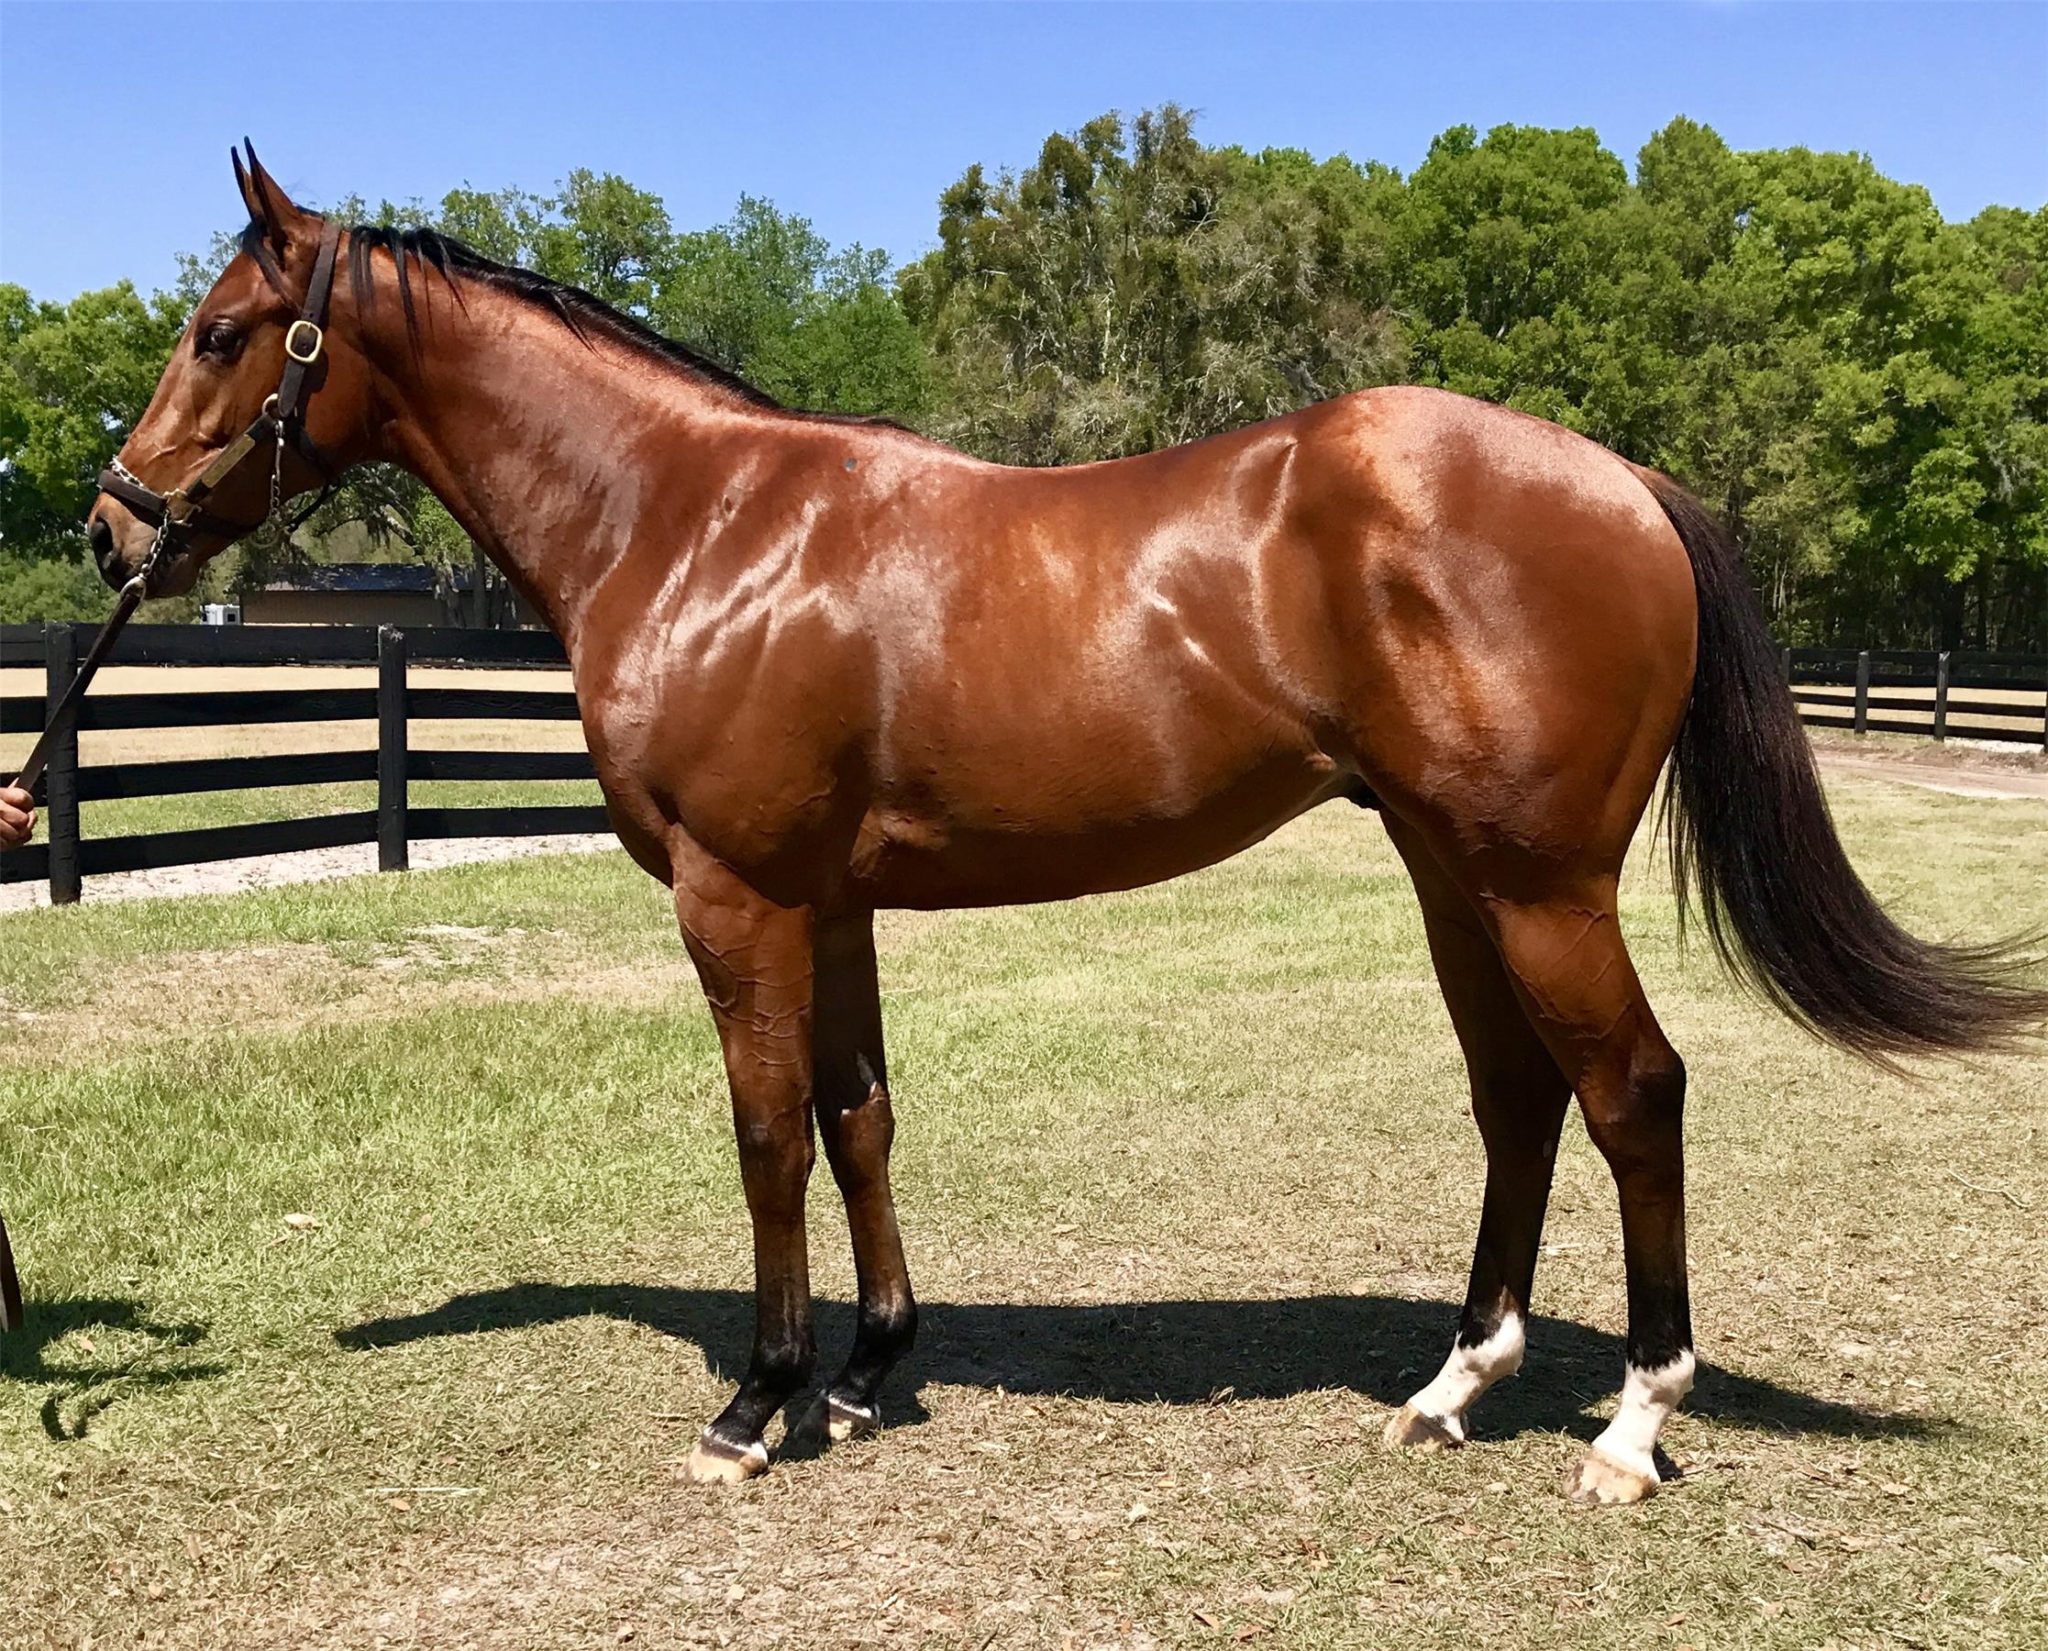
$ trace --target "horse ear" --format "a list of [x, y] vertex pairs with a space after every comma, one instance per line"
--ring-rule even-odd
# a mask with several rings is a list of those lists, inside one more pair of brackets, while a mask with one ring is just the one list
[[247, 154], [246, 168], [241, 154], [231, 151], [237, 184], [252, 221], [263, 224], [268, 242], [281, 254], [294, 239], [305, 234], [313, 216], [296, 205], [270, 175], [257, 157], [252, 144], [245, 136], [243, 146]]

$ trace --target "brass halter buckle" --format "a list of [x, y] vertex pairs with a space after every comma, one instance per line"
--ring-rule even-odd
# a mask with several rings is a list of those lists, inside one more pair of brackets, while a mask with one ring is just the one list
[[302, 318], [294, 321], [288, 330], [285, 341], [285, 351], [290, 358], [304, 365], [310, 365], [317, 361], [324, 347], [324, 333], [322, 328], [312, 321]]

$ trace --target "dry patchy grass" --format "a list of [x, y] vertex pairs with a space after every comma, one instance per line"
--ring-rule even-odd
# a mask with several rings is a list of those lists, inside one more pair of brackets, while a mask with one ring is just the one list
[[[1703, 957], [1676, 954], [1660, 866], [1638, 868], [1624, 915], [1653, 994], [1691, 1067], [1694, 1288], [1706, 1372], [1670, 1442], [1687, 1475], [1638, 1511], [1577, 1513], [1556, 1489], [1619, 1380], [1620, 1266], [1612, 1186], [1580, 1134], [1561, 1165], [1526, 1372], [1480, 1407], [1475, 1446], [1443, 1459], [1383, 1455], [1377, 1424], [1442, 1356], [1475, 1219], [1481, 1160], [1406, 883], [1374, 822], [1330, 808], [1227, 867], [1162, 888], [1058, 908], [886, 918], [883, 961], [899, 1112], [898, 1192], [927, 1319], [919, 1349], [888, 1391], [889, 1431], [732, 1491], [688, 1485], [679, 1463], [746, 1354], [748, 1248], [713, 1037], [679, 959], [662, 893], [614, 855], [4, 918], [0, 1002], [12, 1068], [0, 1168], [35, 1299], [0, 1382], [0, 1631], [37, 1645], [1034, 1646], [2033, 1646], [2048, 1633], [2048, 1492], [2034, 1457], [2048, 1414], [2045, 1063], [1992, 1060], [1915, 1085], [1874, 1077], [1739, 1000]], [[1922, 929], [1964, 935], [2048, 919], [2048, 810], [1850, 781], [1834, 793], [1859, 863]], [[811, 1218], [825, 1360], [849, 1342], [851, 1277], [835, 1196], [821, 1175]]]

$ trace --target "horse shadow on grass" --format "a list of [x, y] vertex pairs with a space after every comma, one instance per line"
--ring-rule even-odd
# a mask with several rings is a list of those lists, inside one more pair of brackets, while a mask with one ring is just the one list
[[[1436, 1370], [1455, 1328], [1456, 1309], [1441, 1302], [1377, 1295], [1318, 1295], [1262, 1300], [1166, 1300], [1083, 1306], [943, 1301], [921, 1303], [918, 1344], [888, 1382], [893, 1424], [913, 1424], [929, 1417], [916, 1395], [926, 1384], [998, 1387], [1013, 1394], [1188, 1405], [1346, 1389], [1386, 1407], [1399, 1404]], [[635, 1285], [528, 1282], [460, 1295], [419, 1314], [370, 1320], [335, 1331], [335, 1340], [349, 1349], [389, 1348], [434, 1337], [491, 1333], [597, 1315], [637, 1324], [700, 1348], [712, 1376], [734, 1382], [745, 1368], [755, 1312], [751, 1293]], [[1529, 1355], [1522, 1375], [1488, 1397], [1479, 1419], [1484, 1437], [1560, 1431], [1588, 1438], [1599, 1427], [1590, 1408], [1620, 1385], [1623, 1349], [1620, 1338], [1567, 1321], [1537, 1316], [1528, 1327]], [[1735, 1425], [1789, 1433], [1862, 1438], [1927, 1436], [1947, 1429], [1945, 1422], [1820, 1399], [1772, 1382], [1701, 1364], [1690, 1412]], [[852, 1304], [820, 1300], [815, 1304], [822, 1373], [852, 1344]]]
[[[130, 1298], [74, 1297], [28, 1303], [23, 1326], [0, 1336], [0, 1378], [51, 1387], [40, 1406], [40, 1421], [51, 1439], [65, 1441], [83, 1438], [93, 1420], [123, 1397], [137, 1392], [163, 1389], [224, 1374], [226, 1365], [189, 1361], [182, 1356], [205, 1338], [206, 1326], [190, 1322], [160, 1323], [150, 1317], [143, 1303]], [[87, 1333], [53, 1356], [53, 1350], [75, 1331]], [[92, 1333], [109, 1338], [109, 1350], [101, 1351]]]

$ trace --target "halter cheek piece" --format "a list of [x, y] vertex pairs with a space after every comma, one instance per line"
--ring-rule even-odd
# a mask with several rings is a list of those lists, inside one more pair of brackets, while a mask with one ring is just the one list
[[203, 502], [269, 445], [271, 462], [269, 506], [264, 523], [282, 518], [282, 460], [287, 443], [298, 451], [326, 483], [319, 497], [288, 524], [295, 529], [325, 498], [337, 479], [335, 468], [305, 432], [300, 412], [307, 375], [324, 354], [324, 328], [332, 287], [340, 232], [337, 224], [326, 224], [300, 317], [292, 322], [284, 340], [287, 360], [277, 389], [265, 402], [259, 416], [190, 483], [168, 493], [157, 493], [114, 457], [99, 478], [99, 488], [157, 527], [157, 536], [139, 577], [145, 583], [167, 550], [185, 549], [184, 535], [196, 532], [233, 540], [265, 524], [233, 523], [206, 510]]

